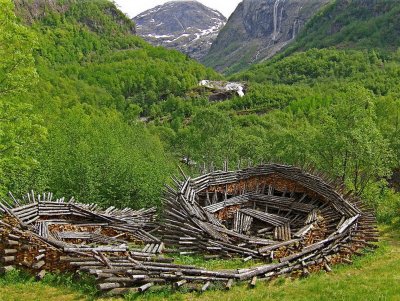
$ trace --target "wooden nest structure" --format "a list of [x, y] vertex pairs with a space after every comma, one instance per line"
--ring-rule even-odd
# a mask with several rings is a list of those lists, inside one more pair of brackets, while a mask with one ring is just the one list
[[[35, 275], [37, 279], [43, 278], [46, 272], [82, 272], [91, 274], [96, 278], [99, 290], [114, 294], [121, 294], [134, 291], [144, 291], [155, 284], [179, 287], [188, 283], [199, 284], [198, 289], [204, 291], [214, 282], [224, 282], [227, 288], [231, 287], [234, 281], [248, 281], [254, 286], [257, 280], [270, 279], [281, 274], [302, 275], [321, 269], [330, 270], [330, 265], [337, 263], [350, 263], [352, 254], [359, 254], [366, 248], [374, 248], [377, 237], [376, 221], [372, 211], [359, 200], [335, 184], [323, 178], [295, 167], [273, 164], [232, 171], [216, 171], [191, 179], [182, 173], [183, 180], [174, 179], [176, 187], [166, 186], [164, 215], [161, 221], [156, 221], [155, 208], [138, 210], [110, 208], [103, 210], [92, 204], [81, 204], [72, 199], [53, 199], [51, 193], [39, 194], [29, 193], [18, 200], [11, 194], [9, 200], [0, 202], [0, 257], [3, 272], [18, 266]], [[259, 266], [242, 270], [212, 271], [197, 266], [173, 264], [174, 259], [163, 253], [202, 254], [206, 259], [242, 257], [245, 262], [253, 258], [264, 262]]]
[[374, 212], [350, 193], [346, 193], [343, 185], [331, 181], [322, 175], [317, 175], [292, 166], [270, 164], [233, 171], [216, 171], [191, 179], [183, 174], [183, 180], [175, 180], [176, 187], [167, 187], [165, 206], [164, 226], [162, 240], [168, 245], [174, 245], [183, 254], [207, 254], [206, 258], [230, 258], [236, 256], [243, 256], [245, 261], [255, 258], [270, 262], [264, 266], [237, 271], [233, 277], [243, 280], [255, 277], [267, 278], [282, 274], [298, 273], [303, 274], [324, 268], [330, 271], [330, 264], [351, 262], [351, 254], [361, 254], [362, 250], [368, 247], [375, 248], [378, 236]]

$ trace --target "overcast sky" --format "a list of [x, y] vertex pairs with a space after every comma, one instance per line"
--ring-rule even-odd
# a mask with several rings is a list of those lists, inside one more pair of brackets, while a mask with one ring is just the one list
[[[156, 6], [171, 1], [169, 0], [114, 0], [116, 4], [120, 7], [121, 10], [127, 14], [132, 18], [144, 11], [148, 9], [152, 8]], [[241, 1], [242, 0], [200, 0], [198, 1], [209, 7], [215, 9], [219, 11], [228, 18], [230, 15]]]

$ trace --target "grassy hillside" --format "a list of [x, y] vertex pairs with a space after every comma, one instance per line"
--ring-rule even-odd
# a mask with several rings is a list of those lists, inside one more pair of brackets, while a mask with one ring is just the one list
[[393, 0], [376, 0], [372, 1], [358, 0], [351, 1], [343, 0], [336, 0], [328, 7], [312, 19], [306, 26], [296, 41], [289, 46], [284, 55], [290, 54], [296, 51], [302, 51], [314, 48], [321, 48], [334, 47], [340, 49], [381, 49], [379, 50], [390, 52], [398, 49], [400, 40], [399, 34], [400, 30], [400, 5], [399, 1]]
[[135, 294], [127, 295], [124, 299], [112, 298], [98, 298], [89, 281], [80, 282], [71, 278], [59, 278], [49, 275], [42, 283], [34, 282], [31, 278], [12, 273], [0, 277], [0, 300], [4, 301], [21, 300], [61, 300], [65, 301], [76, 300], [209, 300], [223, 299], [233, 301], [236, 300], [330, 300], [334, 299], [347, 300], [399, 300], [400, 292], [398, 281], [400, 274], [398, 267], [400, 263], [400, 239], [398, 232], [386, 228], [381, 231], [382, 237], [380, 247], [375, 253], [371, 253], [363, 257], [355, 258], [353, 264], [349, 266], [336, 266], [330, 274], [323, 272], [311, 276], [307, 278], [294, 280], [279, 278], [269, 283], [258, 283], [255, 289], [251, 289], [245, 284], [234, 286], [232, 290], [228, 292], [213, 289], [203, 294], [180, 291], [174, 291], [166, 289], [160, 290], [155, 288], [144, 294]]

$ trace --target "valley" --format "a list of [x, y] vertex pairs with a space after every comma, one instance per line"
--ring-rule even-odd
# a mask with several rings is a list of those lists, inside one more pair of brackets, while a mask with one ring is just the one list
[[[283, 0], [243, 0], [229, 18], [197, 1], [165, 2], [133, 18], [109, 0], [0, 0], [0, 198], [8, 198], [10, 190], [17, 199], [31, 191], [54, 193], [55, 198], [70, 197], [82, 204], [96, 204], [101, 208], [142, 210], [154, 206], [161, 222], [166, 216], [166, 187], [177, 187], [177, 177], [197, 178], [208, 173], [222, 174], [255, 168], [271, 163], [296, 167], [321, 177], [343, 197], [351, 195], [373, 210], [379, 224], [380, 236], [379, 248], [373, 252], [368, 249], [355, 251], [366, 256], [351, 256], [352, 265], [333, 266], [333, 273], [319, 272], [293, 281], [279, 276], [269, 282], [258, 279], [257, 287], [250, 289], [246, 283], [235, 285], [226, 293], [223, 286], [210, 282], [208, 291], [203, 294], [190, 291], [190, 283], [183, 283], [179, 290], [153, 287], [145, 294], [127, 294], [125, 300], [212, 300], [220, 298], [231, 300], [329, 300], [333, 297], [346, 300], [398, 300], [398, 286], [400, 194], [398, 188], [400, 160], [400, 50], [398, 41], [400, 2], [393, 0], [327, 0], [313, 1]], [[23, 272], [16, 270], [0, 276], [0, 300], [103, 300], [92, 277], [50, 273], [40, 282]], [[212, 269], [245, 269], [260, 263], [234, 256], [230, 259], [205, 259], [204, 254], [170, 255], [178, 264], [202, 266]], [[238, 188], [223, 186], [200, 193], [195, 202], [223, 202], [246, 193], [247, 186], [238, 180]], [[301, 200], [303, 189], [289, 183], [286, 188], [277, 189], [277, 197]], [[263, 213], [281, 214], [296, 220], [298, 215], [265, 207]], [[228, 225], [217, 227], [216, 215], [210, 215], [218, 233], [202, 228], [188, 231], [206, 231], [216, 235]], [[175, 225], [182, 219], [177, 208], [168, 219]], [[271, 229], [263, 230], [263, 239], [271, 239]], [[257, 183], [252, 189], [258, 193], [262, 190]], [[0, 241], [1, 257], [6, 249]], [[1, 208], [0, 215], [7, 215], [7, 209]], [[337, 220], [339, 229], [345, 215]], [[272, 182], [276, 189], [280, 181]]]

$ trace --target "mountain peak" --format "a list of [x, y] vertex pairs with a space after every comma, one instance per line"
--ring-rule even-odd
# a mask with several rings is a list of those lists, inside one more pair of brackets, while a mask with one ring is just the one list
[[183, 1], [171, 1], [148, 10], [138, 15], [133, 19], [137, 26], [137, 33], [147, 41], [156, 46], [163, 46], [169, 48], [176, 49], [196, 59], [200, 59], [205, 56], [219, 32], [226, 22], [226, 18], [219, 12], [204, 5], [197, 1], [191, 0]]

